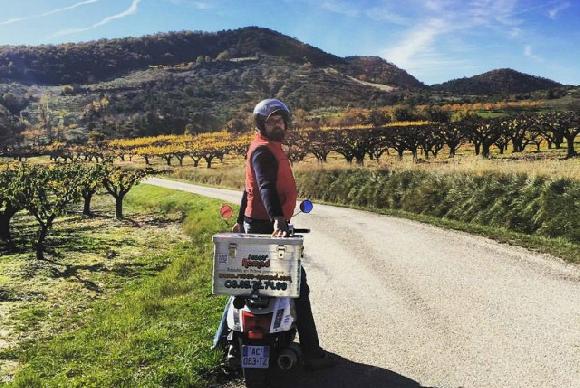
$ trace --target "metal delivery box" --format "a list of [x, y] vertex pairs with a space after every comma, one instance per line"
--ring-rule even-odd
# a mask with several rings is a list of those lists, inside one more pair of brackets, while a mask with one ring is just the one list
[[273, 237], [268, 235], [233, 233], [220, 233], [213, 236], [214, 248], [213, 279], [213, 293], [231, 295], [250, 295], [255, 288], [259, 294], [277, 297], [291, 297], [295, 298], [299, 297], [300, 283], [301, 259], [303, 251], [303, 236], [281, 237]]

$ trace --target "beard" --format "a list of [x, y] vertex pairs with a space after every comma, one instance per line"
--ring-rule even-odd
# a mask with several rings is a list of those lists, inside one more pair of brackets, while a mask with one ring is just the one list
[[276, 128], [266, 135], [267, 138], [273, 141], [282, 142], [285, 138], [286, 132], [284, 129], [280, 128]]

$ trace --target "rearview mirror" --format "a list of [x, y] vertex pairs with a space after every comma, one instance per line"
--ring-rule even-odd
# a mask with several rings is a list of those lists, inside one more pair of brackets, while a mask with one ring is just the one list
[[233, 211], [232, 207], [226, 204], [222, 204], [221, 208], [220, 209], [220, 216], [224, 219], [230, 219], [233, 215]]
[[299, 206], [300, 210], [304, 213], [308, 213], [312, 211], [313, 207], [313, 203], [308, 199], [306, 199], [302, 201]]

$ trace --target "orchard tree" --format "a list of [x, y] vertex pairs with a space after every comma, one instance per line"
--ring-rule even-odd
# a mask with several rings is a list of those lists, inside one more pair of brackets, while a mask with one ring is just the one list
[[332, 151], [334, 147], [333, 138], [329, 132], [324, 132], [320, 129], [308, 129], [303, 131], [303, 136], [305, 140], [305, 144], [308, 152], [314, 155], [319, 163], [323, 163], [327, 161], [328, 154]]
[[81, 165], [75, 164], [44, 166], [36, 166], [30, 167], [29, 173], [25, 174], [23, 181], [24, 195], [26, 199], [26, 208], [35, 218], [39, 226], [36, 243], [35, 244], [37, 259], [44, 259], [45, 241], [47, 236], [53, 225], [54, 220], [65, 212], [66, 207], [81, 198], [81, 192], [79, 183], [82, 173]]
[[92, 198], [102, 184], [106, 171], [103, 165], [95, 164], [90, 165], [83, 165], [79, 181], [80, 191], [84, 202], [83, 205], [83, 215], [89, 217], [93, 217], [90, 206]]
[[0, 171], [0, 238], [11, 246], [10, 221], [17, 212], [25, 208], [26, 200], [24, 193], [24, 175], [29, 172], [22, 164], [19, 167], [14, 169], [10, 168]]
[[565, 112], [556, 112], [546, 115], [553, 132], [566, 139], [567, 145], [567, 153], [566, 158], [571, 158], [577, 155], [577, 154], [574, 148], [574, 141], [576, 137], [580, 132], [580, 112], [569, 111]]
[[475, 147], [475, 151], [476, 155], [480, 155], [480, 150], [482, 158], [490, 158], [490, 148], [499, 138], [501, 136], [503, 127], [502, 122], [498, 119], [482, 119], [470, 127], [469, 136]]
[[504, 134], [511, 139], [513, 150], [513, 152], [522, 152], [530, 140], [530, 133], [535, 123], [532, 116], [523, 114], [517, 116], [506, 120], [505, 130]]
[[438, 124], [438, 130], [440, 131], [443, 141], [449, 149], [449, 153], [448, 158], [454, 158], [457, 150], [466, 140], [466, 134], [462, 122], [453, 122], [449, 123], [444, 123]]
[[106, 172], [102, 181], [105, 188], [108, 193], [115, 198], [115, 217], [120, 220], [123, 218], [123, 201], [125, 196], [133, 186], [137, 185], [146, 174], [146, 171], [141, 169], [133, 170], [122, 169], [122, 168], [116, 166], [108, 165], [106, 168]]

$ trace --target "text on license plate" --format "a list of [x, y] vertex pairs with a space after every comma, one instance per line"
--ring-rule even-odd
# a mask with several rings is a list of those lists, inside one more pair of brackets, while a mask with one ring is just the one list
[[269, 353], [270, 349], [269, 346], [254, 346], [242, 345], [242, 351], [241, 364], [242, 368], [269, 368]]

